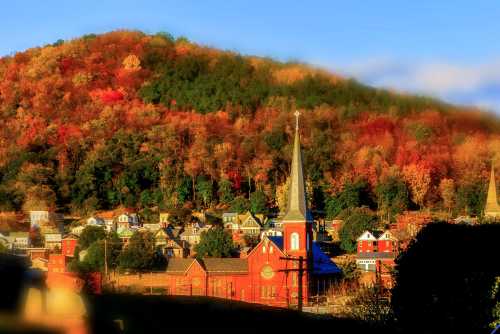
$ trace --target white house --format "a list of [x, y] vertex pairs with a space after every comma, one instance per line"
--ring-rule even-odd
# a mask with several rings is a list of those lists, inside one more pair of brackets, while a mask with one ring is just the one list
[[28, 248], [30, 244], [29, 233], [27, 232], [11, 232], [8, 237], [8, 239], [13, 249], [24, 249]]
[[52, 250], [57, 249], [55, 248], [61, 249], [62, 241], [62, 235], [59, 233], [46, 233], [45, 236], [45, 248]]
[[96, 216], [92, 216], [88, 218], [86, 222], [87, 225], [95, 226], [99, 226], [104, 227], [105, 225], [105, 220], [100, 217]]

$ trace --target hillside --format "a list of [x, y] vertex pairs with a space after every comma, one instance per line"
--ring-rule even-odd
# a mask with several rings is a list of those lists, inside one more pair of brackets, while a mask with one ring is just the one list
[[[302, 64], [286, 64], [258, 57], [247, 57], [194, 44], [183, 38], [174, 39], [167, 34], [148, 35], [138, 32], [118, 31], [100, 35], [90, 35], [20, 52], [0, 60], [0, 210], [56, 207], [66, 212], [84, 213], [124, 205], [147, 210], [158, 207], [231, 205], [240, 209], [248, 205], [248, 196], [255, 211], [263, 204], [270, 206], [282, 204], [289, 163], [293, 127], [292, 110], [301, 109], [301, 133], [312, 208], [334, 216], [346, 207], [365, 205], [395, 212], [410, 208], [446, 209], [457, 213], [480, 213], [491, 159], [500, 152], [500, 123], [497, 118], [473, 109], [453, 106], [429, 98], [409, 96], [372, 88]], [[395, 205], [384, 194], [390, 194], [403, 199]]]

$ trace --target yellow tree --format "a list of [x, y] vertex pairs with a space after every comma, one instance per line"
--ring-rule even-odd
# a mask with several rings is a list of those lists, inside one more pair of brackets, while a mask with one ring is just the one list
[[448, 213], [450, 213], [454, 202], [455, 194], [455, 187], [454, 180], [452, 179], [445, 178], [440, 181], [440, 183], [439, 188], [441, 197], [443, 200], [444, 207], [448, 209]]
[[406, 165], [403, 169], [403, 176], [405, 180], [409, 186], [411, 194], [412, 200], [422, 208], [424, 204], [425, 197], [429, 189], [431, 183], [430, 170], [424, 166], [417, 164]]

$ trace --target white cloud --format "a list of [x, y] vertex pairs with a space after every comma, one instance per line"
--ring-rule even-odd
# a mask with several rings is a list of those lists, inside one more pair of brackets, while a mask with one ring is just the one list
[[363, 62], [359, 62], [345, 66], [340, 72], [345, 75], [354, 77], [361, 81], [374, 86], [390, 88], [413, 93], [426, 94], [438, 97], [453, 103], [473, 105], [484, 108], [493, 109], [500, 113], [500, 59], [480, 64], [462, 64], [446, 62], [430, 62], [413, 64], [400, 62], [389, 59], [375, 59]]

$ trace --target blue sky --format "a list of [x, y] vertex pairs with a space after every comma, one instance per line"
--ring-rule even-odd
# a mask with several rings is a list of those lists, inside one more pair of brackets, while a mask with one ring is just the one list
[[297, 60], [321, 66], [341, 74], [354, 77], [368, 84], [421, 94], [433, 95], [454, 103], [476, 105], [500, 112], [500, 1], [429, 0], [409, 1], [368, 1], [364, 0], [334, 1], [263, 1], [259, 0], [245, 1], [154, 1], [110, 0], [64, 1], [47, 0], [43, 1], [5, 1], [0, 14], [0, 55], [6, 55], [28, 48], [54, 42], [58, 39], [70, 39], [88, 33], [97, 33], [120, 29], [137, 29], [149, 33], [165, 31], [177, 36], [183, 35], [198, 43], [248, 54], [273, 57], [282, 60]]

